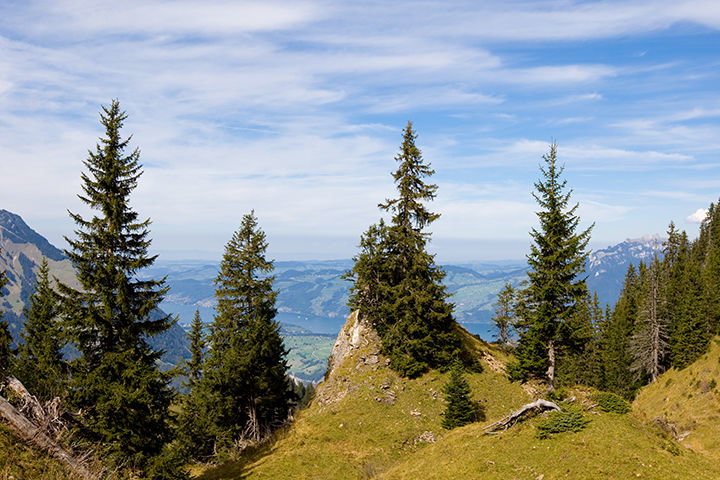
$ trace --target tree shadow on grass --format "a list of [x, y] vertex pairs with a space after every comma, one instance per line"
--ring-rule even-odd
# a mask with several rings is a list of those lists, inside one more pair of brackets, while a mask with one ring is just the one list
[[272, 452], [278, 439], [273, 439], [260, 445], [246, 448], [237, 459], [229, 460], [221, 464], [209, 468], [200, 475], [192, 478], [194, 480], [235, 480], [243, 478], [249, 473], [248, 466], [263, 457], [267, 456]]

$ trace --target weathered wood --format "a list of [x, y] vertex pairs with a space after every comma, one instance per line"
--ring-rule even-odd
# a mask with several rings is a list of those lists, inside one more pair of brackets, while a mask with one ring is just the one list
[[526, 404], [518, 410], [513, 412], [500, 420], [483, 428], [486, 434], [490, 434], [495, 433], [499, 430], [506, 430], [509, 428], [527, 414], [532, 413], [536, 414], [545, 410], [554, 410], [561, 411], [560, 407], [553, 402], [542, 399], [535, 400], [536, 401]]
[[5, 398], [0, 395], [0, 416], [8, 422], [12, 429], [16, 431], [21, 438], [30, 443], [40, 448], [67, 465], [73, 473], [86, 480], [94, 480], [99, 477], [94, 474], [82, 463], [51, 438], [39, 427], [29, 420]]

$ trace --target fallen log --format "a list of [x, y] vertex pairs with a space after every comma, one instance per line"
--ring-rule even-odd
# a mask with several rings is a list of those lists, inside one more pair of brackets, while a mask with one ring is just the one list
[[72, 472], [81, 478], [87, 480], [95, 480], [99, 477], [93, 473], [81, 462], [50, 437], [39, 427], [29, 420], [6, 399], [0, 395], [0, 416], [7, 421], [12, 428], [22, 438], [27, 442], [32, 444], [40, 448], [67, 465]]
[[488, 426], [484, 427], [485, 434], [491, 434], [498, 433], [499, 430], [506, 430], [512, 426], [524, 417], [530, 414], [536, 414], [546, 410], [552, 410], [561, 411], [560, 407], [553, 402], [542, 399], [535, 400], [537, 401], [526, 404], [518, 410], [513, 412], [512, 413]]

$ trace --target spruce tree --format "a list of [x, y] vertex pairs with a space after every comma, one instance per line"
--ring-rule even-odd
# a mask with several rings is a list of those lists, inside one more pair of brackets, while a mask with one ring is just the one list
[[497, 301], [495, 305], [495, 315], [492, 319], [498, 332], [495, 336], [502, 347], [510, 344], [510, 330], [514, 324], [515, 314], [515, 291], [510, 283], [506, 283], [504, 287], [498, 295]]
[[703, 300], [704, 314], [711, 334], [720, 334], [720, 204], [711, 203], [706, 218], [701, 225], [701, 232], [698, 240], [701, 258], [703, 289]]
[[361, 240], [361, 253], [348, 277], [354, 279], [350, 307], [359, 309], [361, 317], [373, 325], [381, 337], [383, 352], [389, 356], [392, 368], [402, 375], [412, 377], [419, 375], [432, 367], [447, 367], [460, 350], [460, 340], [453, 327], [452, 304], [447, 301], [448, 295], [442, 283], [444, 272], [435, 264], [434, 257], [425, 250], [430, 235], [423, 230], [440, 216], [428, 210], [424, 203], [435, 199], [437, 186], [424, 181], [435, 172], [423, 160], [421, 152], [415, 143], [416, 135], [409, 122], [404, 131], [400, 152], [395, 158], [399, 165], [393, 175], [398, 191], [398, 197], [379, 205], [381, 209], [391, 213], [391, 222], [387, 225], [382, 222], [371, 227]]
[[459, 362], [455, 364], [451, 370], [449, 379], [442, 389], [445, 395], [446, 406], [441, 423], [442, 427], [446, 429], [452, 429], [472, 423], [477, 420], [477, 410], [471, 399], [471, 390], [469, 385], [462, 372], [462, 366]]
[[203, 332], [203, 324], [200, 315], [199, 310], [196, 310], [188, 336], [191, 358], [186, 362], [185, 371], [188, 377], [188, 385], [190, 388], [200, 380], [204, 360], [205, 338]]
[[294, 398], [287, 376], [287, 353], [280, 335], [275, 306], [277, 293], [272, 288], [274, 277], [269, 275], [273, 268], [273, 263], [265, 258], [267, 243], [265, 233], [258, 228], [256, 216], [252, 213], [243, 217], [241, 226], [226, 246], [216, 283], [217, 314], [211, 327], [209, 338], [210, 349], [199, 388], [207, 399], [216, 443], [260, 440], [286, 421]]
[[81, 175], [83, 192], [79, 197], [93, 212], [91, 219], [75, 213], [69, 214], [77, 225], [74, 239], [67, 239], [70, 248], [65, 252], [74, 265], [81, 289], [77, 290], [64, 286], [60, 288], [63, 298], [63, 312], [70, 337], [80, 353], [79, 358], [73, 361], [70, 400], [73, 407], [81, 412], [82, 433], [91, 440], [99, 442], [108, 455], [106, 459], [120, 461], [134, 468], [144, 469], [149, 457], [158, 454], [168, 437], [168, 409], [174, 394], [168, 385], [169, 375], [160, 372], [157, 365], [162, 352], [154, 351], [148, 344], [147, 339], [168, 329], [173, 324], [170, 316], [157, 314], [158, 305], [167, 291], [163, 280], [140, 280], [137, 273], [153, 264], [157, 257], [148, 255], [150, 245], [149, 230], [150, 220], [140, 221], [138, 213], [130, 206], [130, 195], [136, 187], [142, 172], [137, 148], [127, 154], [129, 139], [122, 139], [120, 131], [127, 117], [115, 99], [109, 106], [102, 108], [100, 119], [106, 133], [84, 162], [87, 171]]
[[[13, 353], [12, 350], [12, 339], [7, 322], [2, 317], [4, 312], [0, 311], [0, 385], [2, 385], [10, 367]], [[0, 272], [0, 296], [2, 296], [2, 291], [7, 283], [7, 279], [4, 272]]]
[[639, 279], [635, 265], [629, 264], [620, 296], [611, 314], [607, 315], [604, 323], [601, 328], [601, 336], [600, 345], [602, 362], [604, 367], [603, 371], [601, 388], [623, 396], [629, 400], [633, 397], [637, 389], [641, 386], [632, 371], [633, 357], [631, 350], [631, 339], [634, 332], [637, 319], [639, 296]]
[[534, 376], [544, 378], [553, 389], [558, 351], [577, 342], [578, 334], [583, 335], [583, 329], [575, 326], [573, 321], [577, 308], [587, 297], [587, 287], [583, 275], [587, 256], [586, 249], [592, 226], [581, 232], [577, 231], [580, 220], [576, 213], [579, 204], [569, 207], [572, 190], [566, 191], [567, 181], [560, 178], [564, 168], [557, 165], [557, 145], [552, 143], [549, 154], [543, 157], [546, 166], [540, 168], [543, 178], [535, 184], [536, 191], [532, 194], [542, 210], [537, 213], [540, 223], [540, 230], [532, 228], [531, 235], [533, 242], [528, 259], [530, 270], [528, 274], [529, 283], [525, 293], [525, 304], [526, 326], [521, 333], [517, 352], [518, 363], [515, 369], [522, 377]]
[[708, 317], [703, 310], [704, 285], [701, 262], [691, 254], [691, 249], [686, 232], [681, 232], [676, 229], [674, 223], [670, 223], [662, 265], [666, 285], [668, 324], [668, 338], [670, 353], [670, 365], [679, 368], [683, 368], [693, 362], [706, 351], [711, 336]]
[[604, 313], [600, 306], [598, 296], [595, 292], [592, 298], [586, 298], [577, 304], [574, 315], [570, 320], [570, 330], [574, 332], [567, 343], [558, 349], [558, 365], [556, 376], [558, 383], [569, 386], [574, 385], [582, 385], [596, 387], [601, 387], [603, 373], [600, 343], [600, 328], [604, 321]]
[[23, 343], [18, 350], [18, 357], [15, 368], [17, 376], [32, 393], [41, 401], [49, 400], [57, 396], [64, 397], [67, 380], [67, 365], [63, 359], [62, 349], [64, 345], [63, 334], [59, 321], [59, 296], [53, 289], [50, 281], [48, 260], [44, 257], [36, 275], [35, 289], [24, 312], [26, 320], [22, 335]]

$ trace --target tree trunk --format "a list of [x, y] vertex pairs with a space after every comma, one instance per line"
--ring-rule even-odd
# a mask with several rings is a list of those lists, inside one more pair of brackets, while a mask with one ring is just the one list
[[549, 390], [552, 391], [554, 390], [555, 373], [555, 369], [556, 361], [554, 340], [550, 340], [547, 347], [548, 357], [548, 361], [547, 378], [549, 386]]
[[557, 404], [543, 399], [538, 399], [536, 401], [526, 404], [518, 410], [496, 422], [483, 428], [486, 434], [496, 433], [499, 430], [507, 430], [529, 412], [534, 412], [536, 413], [545, 410], [561, 410]]

